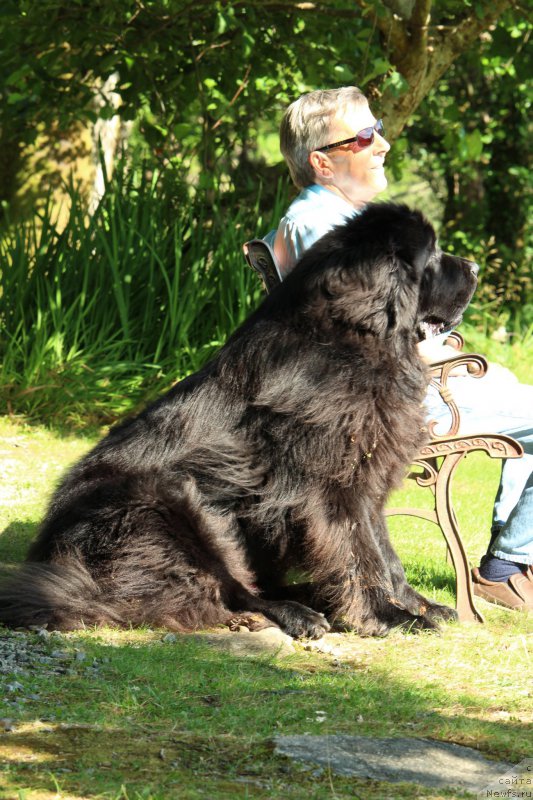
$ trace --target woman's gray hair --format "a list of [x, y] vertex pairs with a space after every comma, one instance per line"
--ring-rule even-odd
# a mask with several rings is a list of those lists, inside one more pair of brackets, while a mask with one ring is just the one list
[[303, 95], [288, 107], [282, 119], [280, 129], [280, 148], [288, 167], [293, 182], [300, 189], [315, 183], [315, 173], [308, 159], [309, 153], [316, 149], [329, 143], [328, 136], [333, 118], [342, 113], [349, 107], [354, 105], [367, 104], [367, 99], [358, 87], [342, 87], [337, 89], [317, 90]]

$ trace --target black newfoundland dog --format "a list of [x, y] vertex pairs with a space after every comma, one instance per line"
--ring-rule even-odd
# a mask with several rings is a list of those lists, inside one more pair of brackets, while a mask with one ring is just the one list
[[[401, 482], [407, 466], [425, 439], [422, 403], [429, 376], [416, 351], [423, 323], [444, 329], [458, 323], [476, 285], [476, 265], [438, 250], [434, 230], [421, 214], [401, 205], [375, 204], [316, 243], [204, 369], [180, 382], [137, 417], [117, 426], [69, 472], [58, 488], [26, 563], [3, 583], [0, 593], [0, 621], [10, 626], [47, 625], [58, 630], [97, 625], [125, 626], [147, 624], [187, 631], [227, 621], [234, 615], [260, 614], [293, 636], [320, 637], [334, 622], [367, 635], [381, 635], [398, 625], [432, 629], [456, 613], [423, 597], [408, 585], [400, 562], [390, 542], [383, 511], [389, 492]], [[302, 582], [290, 583], [297, 570]]]

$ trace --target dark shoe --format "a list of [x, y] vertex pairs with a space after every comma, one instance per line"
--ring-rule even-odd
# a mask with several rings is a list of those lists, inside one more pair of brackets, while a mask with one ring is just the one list
[[472, 575], [474, 594], [493, 604], [500, 605], [513, 610], [528, 611], [533, 611], [533, 575], [529, 577], [520, 572], [512, 575], [505, 582], [495, 582], [484, 579], [480, 574], [478, 568], [473, 568]]

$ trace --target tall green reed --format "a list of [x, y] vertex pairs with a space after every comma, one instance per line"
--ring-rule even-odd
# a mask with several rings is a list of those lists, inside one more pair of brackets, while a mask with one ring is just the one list
[[58, 422], [72, 420], [98, 423], [112, 420], [131, 411], [176, 380], [199, 368], [259, 301], [261, 292], [257, 279], [242, 259], [242, 241], [266, 230], [279, 215], [285, 199], [280, 192], [270, 221], [259, 218], [259, 204], [242, 208], [222, 197], [208, 207], [197, 194], [193, 199], [173, 174], [118, 168], [94, 214], [87, 213], [85, 200], [71, 184], [68, 191], [70, 211], [66, 225], [60, 230], [54, 220], [53, 209], [50, 203], [30, 221], [7, 227], [0, 243], [0, 410]]

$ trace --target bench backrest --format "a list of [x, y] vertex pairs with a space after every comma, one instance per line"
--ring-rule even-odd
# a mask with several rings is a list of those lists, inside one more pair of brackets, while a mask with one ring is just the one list
[[243, 251], [247, 262], [260, 276], [267, 294], [277, 285], [282, 281], [281, 275], [277, 265], [273, 250], [267, 242], [261, 239], [253, 239], [243, 244]]

